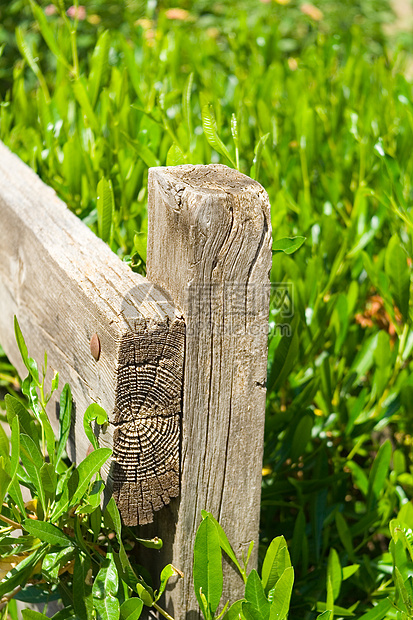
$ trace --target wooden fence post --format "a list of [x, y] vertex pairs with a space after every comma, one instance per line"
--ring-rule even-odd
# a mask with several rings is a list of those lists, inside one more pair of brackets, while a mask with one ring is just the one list
[[[269, 273], [271, 266], [271, 228], [268, 196], [261, 185], [238, 172], [223, 165], [185, 166], [149, 169], [149, 222], [147, 275], [150, 280], [164, 289], [176, 306], [182, 310], [186, 323], [186, 337], [181, 454], [181, 498], [158, 515], [152, 531], [163, 537], [166, 544], [163, 560], [171, 561], [186, 576], [167, 592], [167, 610], [177, 619], [196, 617], [198, 608], [192, 582], [192, 557], [195, 534], [203, 509], [210, 511], [225, 529], [238, 557], [246, 553], [251, 539], [256, 543], [250, 567], [257, 565], [266, 381], [269, 293]], [[243, 596], [243, 582], [228, 562], [224, 568], [224, 602]]]
[[[167, 591], [166, 608], [179, 620], [199, 615], [192, 582], [192, 557], [195, 534], [203, 508], [213, 513], [223, 526], [239, 558], [253, 539], [257, 543], [249, 566], [255, 566], [257, 557], [264, 424], [271, 239], [268, 195], [258, 183], [223, 165], [153, 168], [149, 173], [148, 280], [133, 272], [64, 205], [36, 174], [0, 143], [0, 343], [20, 372], [25, 374], [13, 333], [13, 314], [18, 316], [31, 355], [41, 362], [47, 349], [50, 366], [60, 371], [61, 385], [68, 380], [72, 388], [76, 412], [70, 457], [79, 462], [89, 449], [83, 430], [83, 411], [94, 400], [107, 410], [110, 422], [107, 432], [99, 436], [99, 444], [114, 447], [114, 469], [104, 471], [115, 484], [114, 493], [126, 524], [142, 523], [142, 536], [157, 534], [166, 542], [158, 563], [172, 562], [186, 576]], [[225, 565], [224, 600], [242, 596], [243, 583], [229, 562]]]

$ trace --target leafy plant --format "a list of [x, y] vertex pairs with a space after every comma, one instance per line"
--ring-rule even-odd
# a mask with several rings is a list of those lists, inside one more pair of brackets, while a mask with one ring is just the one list
[[[224, 531], [210, 512], [202, 511], [203, 519], [197, 531], [194, 549], [194, 586], [197, 599], [205, 620], [211, 620], [222, 617], [227, 620], [242, 618], [244, 620], [285, 620], [290, 608], [290, 602], [294, 580], [294, 573], [285, 539], [281, 536], [274, 539], [269, 546], [264, 559], [261, 577], [254, 568], [247, 574], [247, 568], [254, 543], [250, 544], [246, 558], [242, 558], [242, 564], [237, 558]], [[221, 612], [217, 613], [223, 592], [222, 551], [232, 560], [245, 582], [245, 597], [232, 603], [226, 602]]]
[[[16, 339], [25, 365], [30, 373], [21, 385], [24, 398], [10, 395], [5, 396], [7, 418], [11, 431], [11, 440], [0, 426], [0, 521], [4, 524], [0, 531], [0, 594], [5, 618], [8, 610], [15, 614], [15, 600], [44, 604], [59, 598], [63, 601], [64, 609], [56, 614], [56, 619], [68, 618], [112, 620], [122, 618], [138, 619], [144, 604], [164, 613], [157, 603], [165, 589], [168, 579], [179, 572], [170, 565], [165, 567], [160, 576], [160, 587], [156, 591], [146, 582], [134, 558], [133, 549], [136, 544], [159, 549], [163, 541], [141, 539], [130, 529], [122, 529], [120, 515], [112, 497], [103, 511], [102, 504], [105, 485], [98, 472], [112, 453], [109, 448], [99, 448], [91, 426], [92, 421], [102, 424], [107, 423], [107, 414], [95, 402], [87, 408], [84, 418], [85, 431], [93, 446], [92, 452], [76, 466], [70, 463], [65, 452], [70, 430], [72, 400], [69, 385], [65, 385], [60, 396], [59, 437], [56, 441], [46, 408], [59, 384], [58, 372], [52, 380], [50, 393], [46, 393], [47, 355], [40, 373], [34, 359], [30, 358], [17, 320], [15, 320]], [[27, 619], [48, 617], [41, 613], [23, 609], [23, 617]], [[19, 531], [17, 538], [11, 534]]]

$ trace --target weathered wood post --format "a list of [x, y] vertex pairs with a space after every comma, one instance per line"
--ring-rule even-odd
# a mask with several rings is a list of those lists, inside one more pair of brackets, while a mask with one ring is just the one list
[[[70, 382], [75, 403], [75, 422], [72, 437], [71, 459], [79, 461], [89, 448], [82, 427], [83, 412], [92, 400], [100, 403], [108, 412], [110, 424], [98, 443], [114, 447], [113, 465], [105, 470], [126, 524], [142, 524], [142, 535], [156, 534], [165, 540], [158, 564], [171, 562], [186, 575], [167, 592], [166, 607], [179, 620], [198, 615], [198, 608], [192, 584], [192, 559], [194, 539], [203, 508], [213, 513], [225, 529], [237, 555], [245, 554], [251, 540], [258, 540], [264, 420], [271, 239], [268, 195], [257, 182], [223, 165], [153, 168], [149, 173], [148, 280], [134, 273], [96, 237], [23, 162], [0, 144], [0, 343], [21, 374], [25, 374], [13, 333], [13, 315], [17, 315], [31, 355], [40, 361], [47, 349], [50, 366], [60, 371], [61, 383]], [[243, 594], [243, 584], [231, 565], [225, 565], [224, 598], [233, 600]], [[249, 566], [256, 564], [257, 544]]]
[[[252, 539], [256, 542], [251, 568], [257, 563], [266, 383], [269, 292], [269, 273], [271, 266], [271, 235], [269, 202], [266, 192], [257, 182], [223, 165], [187, 166], [155, 168], [149, 170], [149, 193], [148, 278], [163, 289], [182, 312], [186, 323], [186, 337], [182, 430], [180, 501], [169, 508], [170, 528], [161, 527], [167, 516], [159, 513], [155, 527], [166, 540], [169, 560], [186, 575], [167, 594], [167, 608], [176, 618], [183, 619], [198, 609], [192, 582], [192, 557], [195, 534], [203, 509], [211, 511], [225, 529], [238, 556], [246, 552]], [[224, 573], [224, 600], [243, 596], [243, 583], [229, 563]]]

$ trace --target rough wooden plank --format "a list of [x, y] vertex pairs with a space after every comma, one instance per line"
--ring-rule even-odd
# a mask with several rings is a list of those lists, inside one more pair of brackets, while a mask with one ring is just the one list
[[[100, 445], [113, 448], [117, 466], [111, 466], [114, 489], [126, 523], [133, 524], [151, 522], [153, 512], [178, 494], [180, 400], [183, 368], [184, 336], [183, 321], [169, 300], [146, 279], [134, 273], [65, 206], [50, 189], [23, 162], [0, 143], [0, 343], [23, 377], [26, 373], [14, 339], [13, 315], [17, 316], [28, 345], [29, 354], [41, 363], [47, 349], [50, 367], [60, 371], [61, 385], [70, 382], [75, 402], [75, 417], [70, 457], [77, 461], [85, 457], [88, 447], [82, 424], [84, 411], [92, 401], [99, 402], [108, 412], [110, 422], [107, 432], [99, 437]], [[100, 355], [97, 361], [90, 352], [90, 339], [96, 333], [100, 344]], [[54, 422], [57, 427], [58, 406], [55, 411]], [[129, 451], [125, 458], [125, 440]], [[133, 434], [126, 440], [127, 430]]]
[[[271, 266], [271, 233], [268, 195], [258, 183], [223, 165], [187, 166], [154, 168], [149, 171], [149, 225], [147, 266], [149, 279], [163, 288], [183, 312], [186, 323], [186, 344], [184, 380], [181, 494], [147, 531], [164, 537], [164, 553], [160, 561], [170, 561], [186, 575], [167, 595], [167, 609], [176, 618], [192, 618], [198, 610], [192, 583], [192, 556], [195, 532], [201, 518], [201, 508], [211, 511], [227, 532], [238, 556], [246, 552], [252, 539], [257, 543], [251, 561], [253, 567], [257, 558], [265, 402], [269, 292], [269, 273]], [[243, 583], [229, 563], [225, 568], [223, 601], [243, 595]]]

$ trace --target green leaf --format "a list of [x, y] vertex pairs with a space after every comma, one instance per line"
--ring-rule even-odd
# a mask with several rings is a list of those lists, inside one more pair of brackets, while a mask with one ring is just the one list
[[80, 141], [75, 136], [66, 142], [63, 146], [63, 155], [62, 172], [69, 190], [73, 196], [82, 192], [82, 175], [84, 171], [84, 154], [82, 153]]
[[208, 611], [212, 617], [219, 605], [222, 593], [223, 584], [222, 561], [220, 543], [218, 533], [215, 524], [208, 516], [200, 523], [195, 537], [193, 574], [195, 593], [201, 607], [200, 589], [206, 598], [208, 605]]
[[92, 590], [94, 607], [96, 611], [96, 616], [97, 620], [117, 620], [120, 616], [120, 608], [119, 601], [117, 597], [118, 585], [118, 574], [114, 561], [112, 551], [109, 549], [106, 556], [106, 560], [102, 562], [101, 567], [94, 581]]
[[351, 533], [349, 528], [342, 514], [337, 511], [335, 517], [336, 525], [340, 540], [348, 554], [350, 558], [354, 558], [354, 551]]
[[334, 612], [334, 599], [333, 586], [331, 578], [329, 573], [327, 573], [327, 594], [326, 607], [328, 611]]
[[100, 125], [92, 107], [86, 88], [84, 79], [80, 77], [75, 80], [72, 84], [73, 92], [81, 108], [84, 115], [88, 121], [90, 126], [97, 135], [101, 134], [100, 133]]
[[384, 620], [387, 616], [387, 612], [392, 609], [393, 605], [390, 599], [386, 598], [378, 603], [375, 607], [364, 614], [358, 620]]
[[168, 564], [162, 569], [160, 577], [160, 585], [158, 593], [156, 594], [155, 601], [159, 600], [165, 590], [168, 581], [171, 577], [180, 574], [176, 570], [172, 565], [173, 564]]
[[0, 425], [0, 455], [5, 457], [8, 458], [9, 456], [9, 450], [10, 446], [9, 443], [9, 439], [3, 427], [3, 426]]
[[243, 601], [241, 605], [242, 613], [242, 617], [246, 620], [262, 620], [261, 617], [260, 612], [255, 608], [253, 604], [247, 601]]
[[103, 75], [108, 63], [108, 55], [110, 43], [110, 34], [108, 30], [104, 30], [100, 35], [95, 46], [92, 56], [90, 66], [90, 71], [88, 81], [88, 90], [92, 107], [95, 107], [98, 96]]
[[135, 598], [131, 598], [127, 600], [121, 605], [120, 610], [120, 616], [121, 620], [138, 620], [141, 614], [143, 607], [143, 601], [136, 597]]
[[24, 620], [47, 620], [50, 618], [49, 617], [42, 613], [34, 610], [26, 609], [22, 609], [21, 611], [23, 619]]
[[369, 477], [369, 483], [367, 501], [367, 507], [368, 511], [372, 510], [379, 496], [385, 487], [385, 483], [390, 465], [392, 453], [392, 449], [390, 441], [386, 440], [381, 446], [374, 461]]
[[268, 380], [268, 393], [275, 391], [284, 383], [291, 371], [296, 361], [299, 349], [299, 336], [298, 332], [299, 320], [299, 316], [296, 312], [290, 325], [290, 332], [283, 334], [276, 350], [274, 354]]
[[29, 458], [31, 463], [36, 466], [39, 471], [44, 463], [44, 460], [39, 448], [30, 437], [23, 433], [20, 438], [21, 444], [21, 455], [23, 464], [25, 467], [25, 459]]
[[131, 139], [130, 136], [125, 133], [123, 135], [129, 144], [131, 144], [137, 153], [148, 167], [156, 167], [161, 165], [159, 160], [149, 147], [136, 140]]
[[240, 572], [242, 573], [242, 569], [238, 561], [226, 535], [222, 527], [218, 522], [213, 516], [212, 513], [202, 510], [201, 513], [203, 518], [207, 517], [214, 523], [218, 533], [219, 541], [221, 548], [235, 564]]
[[240, 620], [240, 616], [242, 609], [243, 600], [239, 600], [235, 602], [234, 602], [225, 614], [222, 619], [223, 620]]
[[[148, 597], [150, 599], [147, 605], [151, 606], [154, 598], [152, 588], [146, 584], [142, 578], [137, 576], [132, 567], [127, 557], [123, 565], [120, 558], [120, 557], [117, 553], [113, 551], [113, 556], [118, 573], [120, 579], [135, 592], [139, 594], [140, 597], [145, 603]], [[142, 589], [146, 590], [146, 596]], [[139, 586], [143, 586], [140, 589]]]
[[178, 144], [174, 143], [168, 151], [167, 155], [166, 166], [175, 166], [185, 164], [185, 158], [184, 154]]
[[91, 576], [91, 558], [80, 553], [76, 553], [73, 575], [73, 606], [76, 614], [80, 620], [92, 620], [93, 616], [93, 606], [92, 587], [86, 583], [89, 571]]
[[101, 467], [108, 459], [111, 455], [113, 451], [108, 448], [98, 448], [85, 458], [72, 473], [68, 483], [69, 488], [72, 493], [71, 502], [73, 505], [79, 503], [84, 494], [87, 490], [93, 476], [99, 471]]
[[121, 520], [119, 510], [113, 497], [111, 497], [106, 507], [105, 514], [105, 526], [110, 528], [114, 530], [117, 536], [120, 545], [122, 541], [121, 534]]
[[254, 568], [248, 576], [245, 589], [245, 597], [247, 601], [252, 604], [255, 609], [259, 612], [259, 617], [263, 620], [267, 620], [269, 616], [271, 606], [266, 596], [265, 595], [263, 586], [256, 570]]
[[385, 259], [385, 269], [390, 281], [390, 289], [396, 305], [399, 309], [406, 323], [409, 318], [410, 281], [410, 269], [407, 263], [407, 256], [397, 235], [393, 235], [387, 247]]
[[30, 4], [35, 18], [39, 27], [41, 33], [47, 45], [56, 58], [66, 66], [66, 68], [70, 68], [68, 63], [62, 54], [59, 46], [54, 36], [53, 31], [48, 22], [45, 14], [43, 10], [34, 0], [30, 0]]
[[36, 363], [28, 356], [28, 352], [26, 344], [23, 336], [16, 316], [14, 316], [14, 328], [16, 341], [23, 361], [28, 371], [31, 375], [36, 383], [36, 385], [39, 385], [39, 377]]
[[136, 590], [139, 596], [142, 600], [146, 606], [151, 607], [154, 601], [154, 597], [152, 592], [149, 590], [147, 586], [139, 582], [136, 585]]
[[37, 520], [25, 520], [23, 524], [24, 529], [30, 534], [51, 545], [62, 547], [66, 547], [74, 544], [74, 540], [69, 537], [56, 526], [48, 522]]
[[12, 421], [11, 428], [11, 447], [10, 470], [10, 476], [12, 480], [14, 479], [18, 469], [20, 458], [20, 425], [19, 420], [17, 416], [15, 416]]
[[65, 450], [69, 435], [71, 426], [72, 402], [72, 396], [70, 386], [66, 383], [62, 391], [60, 396], [59, 419], [60, 434], [57, 451], [56, 462], [56, 468], [60, 461]]
[[2, 506], [5, 497], [9, 488], [12, 479], [11, 477], [4, 467], [4, 458], [0, 456], [0, 506]]
[[303, 455], [308, 444], [311, 439], [312, 431], [314, 423], [314, 419], [312, 413], [306, 412], [301, 418], [298, 423], [293, 436], [290, 455], [293, 462], [297, 462], [298, 458]]
[[18, 26], [15, 32], [16, 38], [16, 42], [20, 52], [33, 72], [36, 76], [39, 81], [43, 91], [45, 97], [46, 103], [50, 103], [50, 94], [48, 90], [47, 85], [42, 74], [38, 65], [34, 58], [31, 50], [26, 40], [22, 29]]
[[17, 477], [13, 480], [11, 480], [8, 490], [8, 493], [19, 509], [21, 514], [24, 515], [25, 513], [25, 505], [23, 499], [20, 485]]
[[76, 513], [77, 514], [91, 513], [94, 512], [101, 502], [101, 495], [104, 490], [105, 485], [102, 479], [96, 479], [91, 486], [88, 493], [85, 498], [85, 503], [83, 503], [77, 508]]
[[143, 261], [146, 263], [147, 257], [147, 233], [145, 232], [140, 232], [135, 234], [134, 239], [134, 247]]
[[40, 475], [40, 470], [44, 462], [43, 458], [38, 447], [31, 438], [24, 434], [20, 435], [21, 449], [21, 454], [20, 454], [22, 463], [28, 475], [38, 494], [43, 510], [46, 511], [46, 503], [44, 491]]
[[96, 403], [93, 403], [87, 407], [84, 415], [83, 422], [84, 430], [87, 437], [95, 450], [99, 449], [99, 445], [91, 427], [91, 423], [96, 420], [98, 425], [108, 424], [108, 417], [106, 412], [101, 406]]
[[202, 591], [202, 587], [199, 591], [199, 598], [201, 611], [205, 619], [210, 619], [212, 620], [211, 614], [208, 608], [208, 603], [205, 596]]
[[[23, 393], [28, 396], [31, 408], [41, 426], [43, 435], [45, 436], [48, 454], [50, 461], [54, 463], [55, 455], [55, 439], [54, 432], [43, 406], [40, 401], [37, 392], [37, 384], [30, 374], [23, 383], [22, 388]], [[34, 361], [29, 358], [29, 362]], [[37, 371], [37, 365], [36, 367], [36, 373]]]
[[57, 478], [54, 465], [50, 463], [44, 463], [40, 470], [40, 478], [42, 485], [46, 495], [50, 498], [50, 501], [54, 501], [56, 490], [57, 482]]
[[253, 179], [258, 180], [259, 176], [262, 154], [263, 149], [265, 145], [270, 134], [268, 133], [262, 136], [261, 136], [254, 150], [254, 155], [253, 164], [250, 171], [250, 175]]
[[73, 559], [75, 551], [74, 547], [70, 545], [58, 550], [51, 550], [44, 558], [42, 564], [42, 573], [47, 580], [57, 584], [59, 581], [59, 571], [61, 567], [66, 565], [69, 561]]
[[[323, 617], [327, 618], [329, 614], [332, 620], [335, 615], [340, 616], [343, 618], [350, 617], [354, 617], [354, 612], [353, 614], [352, 608], [346, 609], [336, 605], [333, 606], [333, 611], [326, 609], [327, 606], [325, 602], [318, 601], [316, 605], [316, 610], [327, 614]], [[357, 601], [356, 606], [359, 605]], [[323, 616], [322, 615], [317, 617]]]
[[401, 313], [405, 322], [407, 322], [409, 318], [410, 277], [410, 269], [407, 263], [407, 256], [397, 235], [393, 235], [389, 242], [385, 256], [385, 270], [389, 278], [391, 291], [393, 295], [394, 301]]
[[[412, 607], [412, 601], [408, 591], [401, 573], [397, 566], [396, 566], [394, 570], [394, 579], [396, 587], [409, 614], [411, 617]], [[407, 579], [405, 583], [410, 583]]]
[[236, 159], [236, 167], [238, 171], [240, 169], [239, 160], [239, 141], [238, 126], [237, 119], [234, 113], [233, 113], [231, 117], [231, 131], [234, 142], [235, 147]]
[[97, 185], [97, 204], [98, 226], [98, 233], [100, 238], [104, 241], [110, 244], [112, 240], [114, 209], [114, 198], [111, 180], [107, 181], [103, 176]]
[[155, 537], [152, 539], [144, 539], [137, 537], [135, 537], [135, 539], [138, 543], [147, 548], [154, 549], [161, 549], [163, 546], [163, 542], [161, 538]]
[[119, 556], [114, 555], [115, 562], [118, 559], [120, 563], [120, 571], [126, 573], [121, 575], [122, 580], [137, 592], [137, 586], [140, 582], [143, 588], [147, 590], [147, 595], [143, 594], [145, 602], [149, 596], [151, 600], [150, 605], [152, 604], [153, 596], [153, 590], [147, 586], [143, 580], [137, 577], [131, 565], [123, 544], [121, 526], [121, 520], [118, 508], [113, 497], [111, 497], [106, 507], [104, 515], [104, 520], [105, 526], [115, 531], [119, 545]]
[[293, 538], [291, 543], [292, 555], [292, 564], [296, 565], [302, 555], [304, 545], [308, 544], [306, 537], [306, 523], [304, 511], [301, 509], [298, 514], [295, 522], [293, 534]]
[[354, 482], [361, 492], [366, 496], [368, 492], [368, 479], [363, 469], [354, 461], [349, 461], [346, 465], [351, 471], [353, 476]]
[[285, 238], [281, 238], [277, 240], [273, 243], [272, 249], [273, 253], [282, 252], [286, 254], [292, 254], [298, 250], [303, 244], [306, 240], [306, 237], [300, 236]]
[[361, 565], [355, 564], [342, 568], [342, 577], [343, 581], [349, 578], [354, 574], [357, 572]]
[[291, 563], [286, 541], [282, 535], [273, 539], [268, 548], [264, 560], [262, 570], [262, 582], [266, 595], [273, 588], [287, 567], [291, 566]]
[[331, 548], [329, 555], [328, 561], [327, 574], [331, 581], [334, 601], [338, 598], [340, 592], [342, 579], [342, 571], [340, 562], [339, 557], [335, 549]]
[[56, 371], [55, 370], [51, 385], [51, 394], [52, 394], [58, 389], [59, 383], [59, 373]]
[[294, 570], [292, 566], [288, 566], [284, 571], [272, 590], [272, 600], [270, 612], [270, 620], [282, 620], [285, 618], [289, 611], [293, 585], [294, 581]]
[[231, 157], [226, 147], [220, 138], [218, 134], [215, 118], [212, 111], [210, 104], [207, 104], [202, 107], [202, 124], [204, 133], [207, 140], [212, 147], [218, 152], [228, 159], [232, 166], [232, 167], [236, 168], [236, 164]]
[[25, 434], [37, 440], [38, 436], [37, 428], [33, 419], [29, 413], [19, 400], [10, 394], [6, 394], [5, 399], [7, 418], [8, 422], [11, 428], [14, 417], [18, 416], [21, 431]]
[[193, 80], [194, 75], [193, 72], [189, 74], [184, 86], [182, 94], [182, 103], [183, 119], [185, 123], [188, 134], [188, 139], [189, 147], [192, 139], [192, 124], [191, 103], [191, 99]]

